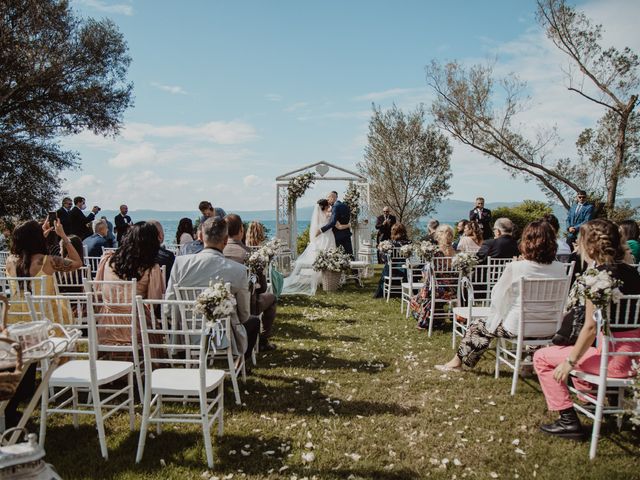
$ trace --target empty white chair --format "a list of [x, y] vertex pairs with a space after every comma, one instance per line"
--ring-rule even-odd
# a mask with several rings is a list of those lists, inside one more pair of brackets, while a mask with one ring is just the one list
[[515, 395], [520, 368], [524, 365], [532, 365], [532, 361], [523, 361], [526, 346], [544, 346], [551, 343], [551, 339], [560, 327], [567, 298], [570, 284], [570, 276], [562, 278], [520, 278], [520, 290], [521, 300], [518, 333], [517, 337], [512, 339], [504, 338], [498, 338], [496, 350], [495, 378], [499, 377], [501, 363], [513, 369], [511, 395]]
[[6, 277], [0, 278], [0, 285], [3, 285], [6, 290], [5, 292], [8, 293], [9, 307], [7, 319], [7, 323], [26, 322], [31, 320], [25, 294], [29, 292], [35, 295], [45, 295], [45, 287], [46, 277], [42, 276], [37, 277]]
[[401, 282], [401, 297], [400, 308], [402, 313], [406, 303], [406, 318], [408, 318], [410, 313], [410, 304], [412, 297], [418, 293], [420, 289], [424, 288], [424, 284], [422, 281], [422, 271], [426, 263], [416, 261], [416, 259], [407, 259], [405, 264], [406, 272], [406, 281]]
[[[617, 319], [614, 324], [609, 318], [608, 324], [611, 332], [620, 332], [617, 336], [604, 334], [600, 339], [599, 345], [601, 349], [599, 371], [597, 375], [575, 370], [570, 374], [581, 381], [591, 383], [596, 388], [587, 394], [569, 385], [569, 390], [579, 395], [584, 403], [574, 403], [575, 409], [593, 420], [593, 425], [589, 455], [591, 459], [595, 459], [603, 415], [610, 414], [618, 415], [618, 422], [622, 421], [622, 415], [627, 412], [622, 403], [625, 389], [633, 387], [637, 381], [635, 377], [625, 378], [607, 377], [609, 361], [617, 356], [640, 357], [640, 338], [635, 337], [629, 338], [624, 337], [623, 330], [640, 328], [640, 295], [625, 295], [620, 299], [619, 303], [611, 305], [611, 318]], [[606, 405], [606, 397], [609, 393], [617, 398], [617, 403]], [[616, 345], [623, 342], [627, 345], [624, 351], [617, 351]], [[596, 317], [601, 317], [603, 312], [596, 310]]]
[[427, 270], [427, 275], [425, 279], [425, 284], [429, 285], [430, 293], [430, 310], [428, 330], [428, 335], [431, 337], [434, 319], [438, 317], [446, 318], [450, 316], [452, 312], [441, 311], [437, 311], [438, 305], [449, 304], [451, 299], [439, 298], [438, 292], [440, 288], [457, 291], [460, 273], [452, 269], [452, 265], [453, 257], [434, 257], [429, 264], [431, 266]]
[[76, 295], [84, 293], [84, 280], [91, 280], [91, 273], [88, 267], [84, 266], [76, 270], [70, 271], [55, 271], [55, 289], [56, 295]]
[[[237, 378], [241, 375], [243, 382], [246, 381], [245, 360], [243, 352], [234, 352], [232, 341], [233, 334], [231, 326], [230, 319], [226, 319], [221, 326], [222, 330], [220, 336], [221, 341], [216, 344], [216, 351], [213, 359], [220, 359], [227, 362], [227, 366], [224, 372], [230, 377], [233, 387], [236, 404], [240, 405], [241, 401], [240, 392]], [[200, 293], [207, 287], [182, 287], [179, 285], [174, 285], [174, 289], [177, 299], [184, 302], [179, 307], [181, 324], [175, 326], [184, 330], [191, 330], [199, 327], [200, 317], [195, 311], [195, 301]], [[182, 341], [189, 346], [193, 344], [191, 337], [185, 336]], [[192, 350], [197, 351], [198, 347], [196, 344]], [[187, 353], [191, 351], [187, 349]]]
[[[144, 300], [138, 295], [137, 302], [144, 354], [145, 376], [142, 421], [136, 459], [137, 463], [141, 461], [144, 451], [149, 424], [156, 423], [158, 436], [163, 423], [193, 423], [202, 425], [207, 462], [210, 469], [214, 464], [210, 430], [213, 423], [218, 420], [218, 436], [223, 434], [224, 388], [225, 371], [207, 368], [207, 359], [215, 353], [215, 337], [220, 334], [225, 322], [210, 322], [200, 316], [192, 318], [192, 322], [177, 329], [171, 327], [171, 321], [166, 317], [172, 313], [176, 315], [180, 309], [193, 312], [193, 302], [170, 300]], [[199, 406], [199, 413], [168, 413], [163, 410], [165, 402], [186, 402], [197, 402]], [[186, 343], [174, 342], [178, 338], [190, 338], [192, 342]], [[150, 319], [146, 318], [145, 311], [150, 312]]]
[[392, 293], [401, 293], [402, 287], [402, 282], [405, 276], [405, 272], [404, 267], [406, 260], [405, 256], [401, 255], [399, 247], [394, 247], [386, 254], [387, 264], [386, 263], [387, 273], [383, 277], [383, 295], [388, 303]]
[[137, 306], [135, 301], [137, 282], [135, 279], [131, 281], [85, 281], [85, 291], [92, 295], [92, 303], [93, 311], [89, 313], [95, 317], [101, 344], [101, 352], [105, 352], [109, 357], [118, 359], [122, 358], [133, 362], [139, 396], [143, 397], [143, 387], [140, 357], [141, 346], [138, 339], [138, 319], [136, 311]]
[[84, 255], [84, 262], [86, 267], [88, 267], [88, 268], [91, 273], [91, 278], [95, 278], [96, 273], [98, 269], [98, 266], [102, 257], [94, 257], [86, 255], [85, 257]]
[[[49, 382], [50, 388], [59, 389], [50, 399], [46, 388], [43, 392], [41, 406], [41, 422], [40, 441], [42, 445], [45, 437], [47, 417], [52, 414], [70, 414], [74, 416], [74, 422], [77, 426], [77, 415], [86, 414], [95, 416], [102, 457], [108, 459], [108, 454], [104, 426], [104, 421], [116, 412], [123, 410], [128, 411], [130, 431], [134, 430], [134, 401], [133, 380], [134, 366], [133, 362], [127, 361], [99, 360], [99, 354], [104, 351], [112, 351], [106, 346], [101, 344], [97, 329], [102, 326], [96, 324], [95, 308], [92, 294], [86, 294], [88, 317], [88, 360], [73, 359], [55, 369], [51, 375]], [[126, 386], [114, 389], [106, 389], [105, 385], [122, 378], [126, 379]], [[86, 390], [90, 393], [88, 403], [84, 404], [79, 402], [77, 394], [78, 390]]]

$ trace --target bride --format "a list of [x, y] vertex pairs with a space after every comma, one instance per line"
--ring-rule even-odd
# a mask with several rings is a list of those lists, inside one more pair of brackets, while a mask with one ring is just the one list
[[[310, 236], [309, 243], [304, 251], [296, 260], [291, 274], [285, 278], [282, 293], [284, 295], [302, 294], [305, 295], [314, 295], [316, 291], [318, 283], [321, 279], [321, 272], [314, 271], [312, 266], [318, 252], [336, 247], [335, 238], [331, 229], [314, 237], [313, 232], [315, 232], [328, 223], [331, 215], [331, 207], [326, 199], [321, 199], [316, 204], [312, 213], [309, 232]], [[349, 225], [343, 225], [336, 222], [336, 228], [341, 229], [348, 229]]]

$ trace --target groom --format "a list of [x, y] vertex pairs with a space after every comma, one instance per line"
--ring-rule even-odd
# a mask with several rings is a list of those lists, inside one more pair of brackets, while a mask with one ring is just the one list
[[347, 205], [337, 200], [338, 196], [337, 192], [333, 191], [327, 195], [327, 201], [332, 207], [332, 212], [329, 222], [316, 232], [316, 236], [330, 229], [332, 229], [334, 235], [336, 246], [342, 246], [347, 254], [353, 257], [353, 251], [351, 241], [352, 232], [348, 229], [340, 230], [335, 227], [337, 222], [343, 225], [349, 224], [350, 220], [350, 209]]

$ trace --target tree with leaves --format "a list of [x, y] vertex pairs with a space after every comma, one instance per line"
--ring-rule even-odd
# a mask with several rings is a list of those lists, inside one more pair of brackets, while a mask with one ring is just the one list
[[376, 211], [386, 206], [391, 207], [399, 221], [410, 227], [414, 226], [419, 218], [432, 212], [437, 204], [449, 193], [450, 163], [452, 149], [447, 138], [433, 125], [425, 126], [425, 109], [421, 104], [414, 112], [405, 113], [395, 105], [385, 112], [373, 104], [373, 114], [369, 124], [368, 143], [365, 149], [364, 160], [358, 164], [359, 171], [369, 179], [371, 204]]
[[4, 0], [0, 5], [0, 161], [0, 218], [11, 216], [25, 218], [41, 215], [52, 208], [61, 192], [60, 171], [79, 166], [78, 153], [63, 149], [59, 138], [86, 130], [103, 135], [116, 135], [122, 123], [124, 111], [132, 104], [132, 85], [125, 80], [130, 61], [125, 40], [113, 22], [108, 20], [81, 19], [75, 16], [67, 1], [53, 0]]
[[564, 0], [539, 0], [538, 5], [538, 18], [553, 43], [568, 56], [573, 68], [568, 70], [570, 90], [607, 108], [596, 130], [587, 129], [578, 138], [578, 158], [553, 158], [554, 148], [561, 142], [554, 127], [548, 128], [526, 135], [523, 131], [531, 129], [518, 124], [518, 116], [527, 106], [526, 84], [514, 74], [495, 79], [492, 64], [465, 67], [456, 61], [443, 65], [433, 61], [426, 69], [428, 83], [438, 94], [431, 107], [436, 124], [453, 135], [459, 141], [500, 162], [509, 173], [536, 182], [551, 200], [559, 202], [568, 209], [577, 191], [590, 188], [606, 197], [607, 212], [614, 212], [618, 193], [624, 179], [638, 174], [638, 137], [637, 120], [633, 112], [638, 100], [638, 56], [629, 49], [601, 48], [602, 27], [594, 24], [583, 14], [568, 6]]

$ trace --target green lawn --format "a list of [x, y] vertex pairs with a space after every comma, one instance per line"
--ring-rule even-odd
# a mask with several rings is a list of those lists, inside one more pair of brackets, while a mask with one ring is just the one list
[[46, 441], [47, 460], [54, 464], [63, 478], [152, 478], [156, 479], [215, 478], [359, 479], [476, 478], [630, 479], [640, 477], [639, 454], [640, 436], [627, 426], [619, 433], [612, 422], [604, 427], [596, 461], [588, 461], [588, 443], [577, 443], [550, 438], [538, 432], [538, 425], [549, 418], [537, 381], [520, 381], [516, 397], [509, 396], [510, 377], [505, 373], [499, 381], [493, 378], [493, 357], [489, 354], [475, 372], [445, 375], [431, 367], [452, 355], [450, 325], [435, 331], [432, 338], [414, 328], [414, 322], [399, 315], [399, 301], [372, 300], [373, 281], [361, 290], [350, 285], [334, 295], [320, 292], [316, 298], [288, 297], [280, 303], [275, 339], [279, 349], [260, 356], [258, 368], [242, 387], [244, 406], [235, 406], [228, 381], [225, 403], [225, 434], [214, 440], [215, 469], [208, 471], [200, 432], [196, 427], [180, 425], [148, 440], [142, 464], [134, 463], [139, 432], [129, 432], [125, 415], [107, 421], [109, 461], [101, 459], [96, 431], [87, 418], [78, 431], [74, 430], [68, 417], [51, 418]]

